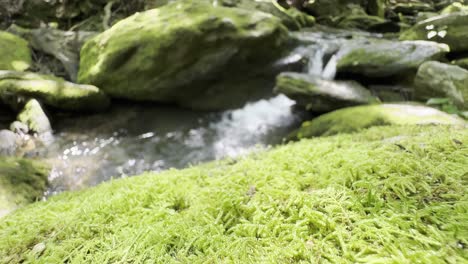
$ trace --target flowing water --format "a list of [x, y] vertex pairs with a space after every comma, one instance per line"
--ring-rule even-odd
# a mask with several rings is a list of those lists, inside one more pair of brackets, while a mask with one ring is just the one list
[[201, 162], [241, 155], [258, 148], [264, 148], [270, 145], [281, 143], [283, 139], [293, 128], [298, 126], [301, 114], [292, 112], [294, 102], [282, 95], [248, 104], [243, 108], [219, 113], [196, 112], [173, 107], [155, 106], [144, 104], [122, 104], [114, 106], [109, 112], [87, 116], [65, 116], [53, 118], [55, 140], [48, 146], [38, 150], [38, 154], [54, 166], [50, 178], [51, 186], [48, 195], [67, 190], [73, 190], [95, 185], [106, 180], [139, 174], [145, 171], [159, 171], [171, 168], [181, 168]]

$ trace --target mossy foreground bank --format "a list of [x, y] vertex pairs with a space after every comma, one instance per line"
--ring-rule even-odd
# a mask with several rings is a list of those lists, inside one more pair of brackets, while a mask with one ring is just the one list
[[29, 262], [46, 263], [295, 263], [465, 263], [468, 259], [468, 194], [466, 190], [468, 178], [468, 130], [462, 127], [430, 126], [375, 127], [357, 134], [336, 136], [302, 141], [237, 160], [211, 163], [183, 170], [174, 170], [105, 183], [95, 188], [75, 193], [64, 193], [49, 200], [28, 206], [0, 220], [0, 262], [5, 263]]

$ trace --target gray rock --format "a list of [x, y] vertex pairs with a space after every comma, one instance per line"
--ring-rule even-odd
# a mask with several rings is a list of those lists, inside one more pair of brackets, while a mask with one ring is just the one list
[[329, 112], [340, 108], [357, 105], [375, 103], [379, 101], [364, 87], [355, 81], [334, 81], [322, 79], [320, 77], [301, 73], [281, 73], [277, 78], [275, 90], [278, 93], [282, 93], [286, 95], [297, 102], [297, 104], [303, 106], [307, 109], [314, 112]]
[[414, 94], [416, 99], [421, 100], [427, 100], [431, 98], [437, 98], [444, 97], [448, 98], [458, 107], [464, 109], [468, 109], [468, 70], [462, 68], [457, 66], [442, 63], [434, 61], [428, 62], [421, 65], [415, 78], [415, 90]]
[[457, 52], [468, 51], [468, 13], [462, 12], [459, 12], [433, 17], [418, 23], [414, 26], [401, 34], [400, 39], [403, 40], [428, 40], [448, 44], [452, 52]]
[[9, 130], [0, 130], [0, 155], [13, 155], [18, 147], [17, 144], [18, 139], [17, 135], [13, 132]]
[[357, 74], [369, 77], [388, 77], [408, 73], [408, 71], [416, 71], [421, 64], [427, 61], [441, 59], [449, 50], [448, 45], [425, 41], [395, 41], [370, 39], [366, 41], [357, 41], [342, 48], [338, 55], [338, 59], [337, 68], [338, 72], [343, 72]]

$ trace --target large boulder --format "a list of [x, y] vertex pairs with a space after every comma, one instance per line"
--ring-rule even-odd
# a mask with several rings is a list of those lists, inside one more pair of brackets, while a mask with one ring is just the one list
[[15, 158], [9, 158], [0, 156], [0, 218], [19, 207], [38, 200], [42, 198], [47, 186], [47, 180], [50, 169], [49, 166], [39, 161]]
[[8, 70], [23, 71], [29, 68], [32, 62], [30, 49], [29, 49], [27, 41], [21, 38], [7, 32], [0, 31], [0, 70]]
[[328, 136], [336, 134], [357, 132], [364, 129], [375, 126], [396, 125], [448, 124], [453, 125], [466, 125], [465, 121], [459, 118], [440, 111], [436, 109], [425, 106], [405, 104], [384, 104], [380, 105], [373, 105], [352, 107], [338, 110], [318, 117], [310, 121], [304, 122], [299, 130], [293, 133], [291, 137], [293, 139], [309, 138], [320, 136]]
[[56, 77], [27, 72], [4, 71], [0, 71], [0, 100], [16, 109], [16, 104], [26, 98], [37, 98], [45, 104], [61, 109], [73, 111], [95, 111], [104, 109], [109, 106], [110, 102], [107, 96], [96, 87], [91, 85], [81, 85], [72, 83]]
[[448, 44], [452, 52], [457, 52], [468, 51], [468, 13], [464, 12], [459, 12], [433, 17], [418, 23], [414, 26], [401, 34], [400, 39], [403, 40], [428, 40]]
[[118, 23], [110, 29], [87, 42], [81, 52], [81, 60], [78, 80], [82, 83], [92, 84], [102, 88], [105, 92], [114, 97], [143, 101], [172, 102], [188, 107], [207, 109], [218, 109], [239, 106], [257, 93], [262, 86], [256, 80], [261, 81], [275, 79], [269, 72], [272, 64], [282, 53], [288, 39], [287, 30], [276, 17], [260, 12], [234, 8], [216, 7], [210, 4], [188, 2], [184, 1], [166, 5], [160, 8], [136, 14]]
[[373, 96], [367, 89], [356, 82], [352, 81], [336, 81], [326, 80], [316, 76], [299, 73], [292, 73], [289, 72], [280, 74], [277, 79], [275, 91], [286, 95], [297, 102], [298, 105], [303, 106], [308, 110], [315, 112], [329, 112], [341, 108], [363, 104], [377, 103], [378, 99]]
[[338, 55], [337, 68], [338, 72], [351, 73], [373, 78], [378, 77], [386, 77], [404, 74], [414, 71], [415, 72], [421, 64], [427, 61], [441, 59], [449, 50], [448, 45], [425, 41], [395, 41], [372, 39], [365, 41], [356, 41], [342, 48]]
[[420, 67], [415, 78], [415, 88], [414, 95], [416, 99], [423, 100], [427, 100], [431, 98], [437, 98], [444, 97], [448, 98], [458, 107], [464, 109], [468, 109], [468, 70], [462, 68], [457, 66], [442, 63], [434, 61], [423, 63]]

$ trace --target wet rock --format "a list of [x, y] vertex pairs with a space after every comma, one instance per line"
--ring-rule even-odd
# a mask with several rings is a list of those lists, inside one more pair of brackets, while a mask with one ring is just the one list
[[427, 61], [442, 59], [449, 49], [446, 45], [427, 41], [404, 41], [374, 40], [356, 41], [343, 48], [338, 54], [337, 68], [338, 72], [351, 73], [369, 77], [386, 77], [409, 73], [412, 71], [416, 71], [421, 64]]
[[468, 51], [468, 13], [460, 12], [437, 16], [420, 22], [411, 28], [402, 33], [400, 37], [401, 40], [428, 40], [446, 44], [450, 46], [450, 52], [459, 52]]
[[29, 49], [27, 41], [21, 38], [7, 32], [0, 31], [0, 70], [8, 70], [23, 71], [29, 68], [32, 62], [30, 49]]
[[464, 109], [468, 109], [468, 70], [462, 68], [457, 66], [431, 61], [432, 62], [427, 62], [421, 65], [415, 78], [415, 90], [414, 95], [416, 99], [422, 100], [426, 100], [433, 98], [447, 97], [458, 107]]
[[49, 166], [40, 161], [9, 157], [0, 157], [0, 217], [1, 217], [18, 208], [29, 203], [40, 200], [47, 186], [47, 178], [50, 170]]
[[26, 104], [23, 109], [20, 113], [17, 118], [21, 123], [27, 125], [29, 131], [40, 134], [51, 133], [52, 129], [50, 122], [47, 116], [43, 110], [39, 102], [34, 99], [30, 99]]
[[78, 81], [82, 83], [94, 84], [111, 96], [133, 100], [177, 103], [182, 106], [203, 109], [223, 109], [240, 106], [264, 88], [255, 81], [274, 80], [270, 72], [272, 63], [280, 57], [288, 39], [287, 30], [277, 18], [264, 13], [233, 8], [217, 7], [202, 3], [175, 2], [162, 7], [137, 14], [120, 22], [110, 29], [87, 42], [81, 52], [81, 60]]
[[405, 104], [384, 104], [380, 105], [360, 106], [342, 109], [320, 116], [317, 118], [303, 123], [300, 129], [291, 135], [292, 139], [310, 138], [320, 136], [328, 136], [336, 134], [357, 132], [364, 129], [375, 126], [395, 125], [428, 124], [439, 124], [466, 125], [465, 121], [459, 118], [440, 111], [436, 109], [425, 106]]
[[9, 156], [14, 154], [17, 148], [18, 139], [17, 135], [13, 132], [9, 130], [0, 130], [0, 156], [4, 155], [8, 155]]
[[315, 112], [327, 112], [346, 107], [364, 104], [377, 103], [378, 99], [371, 95], [369, 91], [358, 83], [353, 81], [334, 81], [322, 79], [316, 76], [298, 73], [282, 73], [277, 77], [277, 81], [275, 91], [286, 95], [297, 102], [298, 105], [303, 106], [308, 110]]
[[109, 106], [110, 102], [106, 95], [96, 87], [91, 85], [81, 85], [72, 83], [56, 77], [26, 72], [0, 71], [0, 100], [9, 105], [17, 108], [18, 101], [22, 101], [28, 98], [35, 98], [40, 100], [45, 104], [60, 109], [72, 111], [95, 111], [102, 110]]
[[464, 5], [461, 3], [459, 1], [448, 6], [441, 11], [440, 14], [443, 15], [460, 12], [463, 12], [468, 13], [468, 5]]
[[360, 9], [353, 9], [347, 14], [343, 15], [343, 17], [336, 25], [341, 28], [360, 29], [370, 31], [374, 31], [374, 29], [378, 29], [383, 27], [388, 21], [381, 17], [368, 15], [364, 10]]

